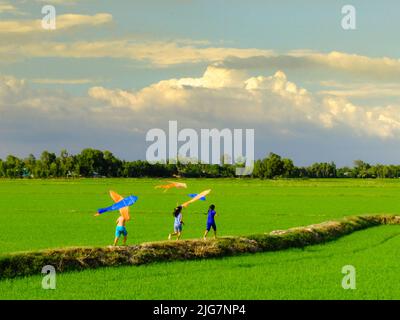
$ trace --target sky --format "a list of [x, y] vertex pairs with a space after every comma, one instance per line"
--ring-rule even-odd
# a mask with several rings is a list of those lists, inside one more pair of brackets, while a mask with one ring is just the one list
[[[362, 159], [371, 163], [400, 164], [400, 47], [398, 40], [400, 5], [399, 1], [313, 1], [261, 1], [215, 0], [211, 1], [169, 0], [130, 1], [126, 0], [0, 0], [0, 159], [12, 154], [23, 157], [31, 153], [37, 156], [44, 150], [59, 152], [62, 148], [74, 153], [88, 147], [109, 150], [125, 160], [145, 159], [147, 146], [146, 133], [153, 128], [168, 129], [168, 120], [178, 120], [178, 128], [255, 129], [255, 157], [260, 158], [272, 152], [291, 158], [298, 165], [308, 165], [317, 162], [333, 161], [340, 166], [353, 164], [353, 160]], [[56, 10], [56, 30], [44, 30], [41, 24], [44, 5], [53, 5]], [[349, 4], [356, 9], [356, 30], [342, 29], [342, 7]]]

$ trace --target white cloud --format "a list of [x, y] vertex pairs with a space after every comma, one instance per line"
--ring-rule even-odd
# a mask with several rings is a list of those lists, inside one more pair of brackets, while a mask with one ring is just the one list
[[391, 80], [400, 81], [400, 59], [385, 57], [380, 57], [374, 58], [366, 56], [334, 51], [327, 53], [316, 52], [308, 50], [298, 50], [280, 54], [272, 54], [266, 57], [256, 56], [246, 58], [230, 57], [221, 63], [221, 66], [228, 68], [245, 69], [262, 69], [268, 67], [272, 67], [285, 70], [296, 69], [303, 70], [308, 73], [316, 69], [321, 69], [327, 71], [334, 71], [346, 74], [354, 78], [365, 79], [373, 79], [377, 81], [384, 81]]
[[327, 54], [310, 52], [306, 53], [292, 53], [293, 56], [304, 57], [315, 63], [334, 69], [346, 71], [355, 75], [372, 75], [376, 78], [384, 79], [388, 76], [393, 76], [400, 79], [400, 60], [387, 57], [373, 58], [355, 54], [351, 54], [334, 51]]
[[132, 110], [142, 117], [150, 116], [155, 118], [164, 119], [173, 114], [186, 119], [195, 118], [202, 120], [202, 114], [228, 122], [230, 121], [257, 124], [273, 125], [283, 127], [291, 131], [295, 131], [298, 124], [308, 124], [320, 129], [339, 130], [344, 127], [359, 135], [377, 136], [382, 138], [397, 137], [400, 133], [400, 106], [380, 106], [372, 107], [356, 105], [345, 98], [315, 95], [300, 87], [288, 80], [284, 72], [280, 71], [271, 76], [246, 77], [244, 71], [222, 69], [211, 65], [201, 78], [188, 78], [164, 80], [135, 92], [121, 89], [113, 90], [100, 87], [94, 87], [89, 90], [89, 95], [93, 98], [104, 102], [110, 107], [127, 108]]
[[[256, 128], [256, 135], [260, 141], [256, 150], [258, 156], [264, 156], [267, 151], [298, 150], [300, 158], [309, 157], [307, 161], [336, 159], [335, 152], [329, 153], [326, 139], [340, 149], [345, 142], [349, 150], [348, 156], [354, 158], [360, 157], [354, 148], [361, 142], [372, 143], [378, 148], [388, 144], [392, 146], [400, 138], [400, 106], [393, 105], [366, 107], [355, 104], [342, 97], [316, 95], [288, 80], [284, 72], [280, 71], [270, 76], [249, 77], [239, 70], [222, 70], [211, 65], [202, 77], [163, 80], [137, 91], [92, 87], [87, 96], [72, 96], [60, 90], [34, 89], [29, 87], [29, 81], [5, 76], [0, 76], [0, 154], [14, 153], [25, 155], [47, 149], [57, 151], [64, 147], [75, 153], [86, 147], [108, 149], [128, 159], [144, 158], [146, 145], [143, 135], [151, 128], [164, 128], [169, 120], [178, 120], [179, 128]], [[327, 152], [323, 158], [315, 149], [321, 148]], [[390, 153], [391, 148], [383, 150]]]
[[3, 150], [15, 150], [17, 145], [22, 145], [23, 150], [37, 151], [56, 146], [81, 148], [90, 146], [120, 150], [123, 154], [128, 146], [140, 154], [139, 147], [144, 147], [144, 138], [133, 145], [133, 140], [151, 128], [166, 126], [168, 120], [178, 120], [180, 126], [196, 128], [228, 127], [233, 128], [257, 128], [260, 139], [268, 139], [269, 135], [275, 134], [275, 138], [309, 135], [316, 137], [329, 133], [329, 136], [342, 136], [346, 132], [349, 137], [391, 139], [400, 139], [400, 105], [387, 105], [368, 107], [356, 104], [343, 97], [315, 94], [289, 80], [283, 70], [269, 76], [249, 76], [242, 70], [231, 70], [210, 66], [200, 78], [167, 79], [153, 84], [138, 91], [106, 88], [98, 86], [90, 89], [87, 96], [72, 96], [60, 90], [31, 89], [28, 81], [5, 76], [0, 77], [0, 143]]
[[40, 84], [60, 84], [75, 85], [86, 84], [98, 82], [101, 80], [95, 79], [84, 78], [76, 79], [63, 79], [45, 78], [36, 78], [28, 80], [31, 81], [29, 82]]
[[[41, 3], [46, 4], [63, 5], [75, 5], [80, 1], [78, 0], [37, 0], [35, 1]], [[81, 1], [82, 3], [82, 0]]]
[[347, 83], [323, 82], [322, 85], [326, 87], [331, 87], [328, 89], [318, 91], [320, 95], [330, 95], [340, 97], [372, 98], [377, 97], [383, 98], [394, 97], [400, 97], [400, 83], [357, 83], [359, 84]]
[[17, 8], [15, 6], [8, 2], [0, 2], [0, 13], [15, 13], [17, 12]]
[[364, 135], [377, 136], [383, 138], [399, 138], [400, 130], [400, 106], [394, 106], [390, 105], [381, 107], [364, 107], [355, 105], [343, 98], [324, 98], [323, 101], [324, 112], [320, 114], [320, 120], [326, 127], [331, 128], [340, 125], [350, 128], [356, 133], [360, 135]]
[[93, 87], [89, 89], [89, 96], [96, 99], [108, 102], [114, 107], [122, 107], [131, 106], [134, 111], [140, 108], [135, 106], [137, 106], [137, 98], [132, 94], [126, 91], [117, 89], [116, 90], [112, 90], [101, 87]]
[[58, 42], [26, 42], [22, 44], [13, 44], [7, 43], [0, 46], [0, 53], [32, 58], [37, 57], [81, 58], [114, 58], [118, 59], [123, 58], [147, 62], [159, 66], [164, 66], [188, 63], [211, 62], [220, 61], [230, 56], [235, 56], [244, 58], [256, 55], [268, 56], [273, 53], [269, 50], [251, 49], [224, 48], [220, 47], [197, 47], [198, 42], [189, 45], [188, 41], [178, 42], [149, 41], [145, 42], [141, 42], [133, 40], [111, 40], [109, 41], [81, 41], [68, 43]]
[[[112, 22], [112, 15], [105, 13], [101, 13], [90, 16], [90, 15], [71, 14], [57, 15], [56, 30], [64, 30], [80, 26], [97, 26], [106, 24]], [[41, 19], [34, 20], [30, 20], [20, 19], [18, 20], [4, 20], [0, 21], [0, 33], [5, 34], [24, 34], [38, 32], [43, 32], [44, 30], [41, 25]]]

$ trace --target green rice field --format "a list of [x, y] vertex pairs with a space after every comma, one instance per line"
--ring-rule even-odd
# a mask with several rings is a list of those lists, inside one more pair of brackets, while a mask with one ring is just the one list
[[[165, 193], [153, 187], [167, 181], [158, 179], [85, 179], [81, 180], [0, 180], [0, 254], [75, 246], [106, 246], [112, 244], [118, 212], [110, 212], [95, 218], [96, 209], [112, 204], [107, 191], [114, 190], [123, 195], [136, 194], [140, 199], [131, 209], [132, 220], [126, 225], [129, 233], [128, 244], [165, 240], [173, 227], [172, 211], [176, 204], [186, 201], [188, 193], [196, 193], [211, 187], [212, 191], [205, 202], [198, 201], [184, 210], [184, 239], [201, 238], [205, 227], [207, 206], [212, 203], [216, 204], [218, 232], [221, 236], [253, 234], [322, 222], [360, 214], [400, 213], [400, 180], [363, 180], [341, 179], [295, 180], [185, 179], [189, 189], [173, 189]], [[42, 275], [16, 279], [0, 279], [0, 299], [400, 299], [398, 270], [400, 265], [397, 258], [400, 244], [400, 226], [381, 226], [358, 232], [330, 243], [304, 248], [217, 259], [159, 263], [143, 266], [107, 268], [57, 274], [57, 290], [45, 290], [41, 288]], [[357, 273], [357, 290], [344, 290], [341, 286], [342, 277], [341, 268], [347, 264], [354, 265]]]

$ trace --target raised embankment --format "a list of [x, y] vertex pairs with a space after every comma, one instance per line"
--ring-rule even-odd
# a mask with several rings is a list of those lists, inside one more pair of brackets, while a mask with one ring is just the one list
[[400, 216], [390, 215], [370, 215], [349, 217], [337, 221], [331, 221], [304, 227], [300, 227], [247, 236], [223, 237], [216, 240], [187, 240], [144, 243], [139, 245], [122, 247], [85, 247], [57, 249], [32, 252], [25, 252], [10, 254], [0, 258], [0, 279], [31, 275], [40, 274], [43, 266], [52, 265], [59, 272], [102, 267], [129, 265], [141, 265], [154, 262], [212, 258], [230, 256], [246, 253], [251, 253], [281, 250], [291, 248], [301, 248], [306, 246], [328, 242], [357, 231], [380, 225], [395, 224], [400, 224]]

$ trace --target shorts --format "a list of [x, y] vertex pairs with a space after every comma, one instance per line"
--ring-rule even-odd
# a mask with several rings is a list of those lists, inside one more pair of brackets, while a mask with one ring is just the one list
[[182, 232], [183, 226], [184, 225], [180, 224], [178, 225], [174, 225], [174, 231], [177, 232]]
[[206, 230], [209, 231], [210, 231], [210, 230], [212, 227], [215, 232], [217, 229], [215, 222], [207, 222]]
[[125, 237], [129, 234], [128, 233], [126, 229], [125, 226], [117, 226], [116, 228], [115, 237], [119, 238], [121, 235], [122, 233]]

